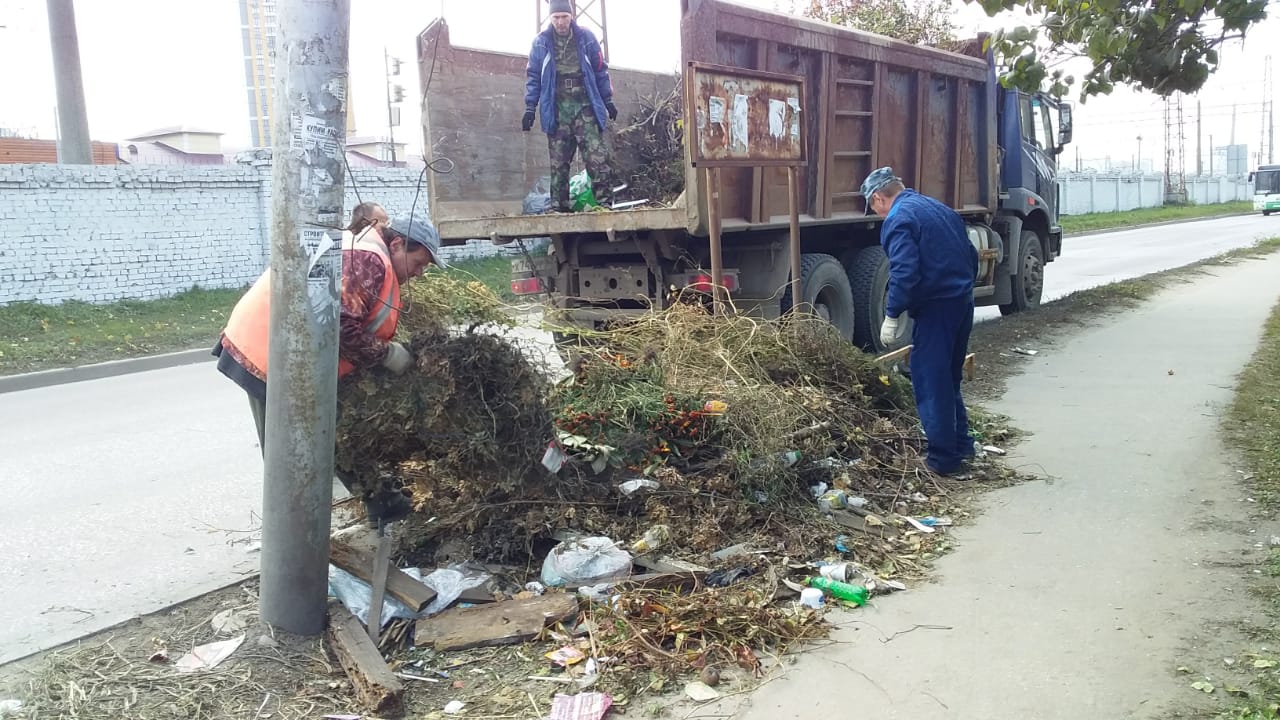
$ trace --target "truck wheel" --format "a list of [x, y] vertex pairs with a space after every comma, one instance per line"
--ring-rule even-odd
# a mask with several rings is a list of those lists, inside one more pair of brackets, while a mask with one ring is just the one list
[[[886, 314], [889, 273], [889, 261], [882, 247], [877, 245], [861, 249], [846, 261], [847, 274], [854, 296], [854, 302], [857, 309], [854, 340], [858, 346], [875, 353], [882, 353], [892, 349], [881, 342], [880, 333]], [[899, 328], [899, 346], [903, 338], [910, 338], [912, 321], [908, 316]]]
[[1013, 299], [1011, 303], [999, 305], [1002, 316], [1037, 308], [1041, 304], [1044, 282], [1044, 254], [1039, 236], [1034, 231], [1024, 230], [1021, 236], [1022, 256], [1017, 274], [1012, 278]]
[[1262, 214], [1264, 217], [1268, 216], [1273, 212], [1269, 210], [1264, 210], [1263, 209]]
[[[855, 323], [855, 305], [847, 276], [840, 262], [829, 254], [810, 253], [801, 255], [801, 275], [805, 305], [812, 308], [815, 315], [830, 323], [847, 339], [852, 340]], [[784, 313], [792, 308], [791, 288], [789, 283], [781, 301], [781, 308]]]

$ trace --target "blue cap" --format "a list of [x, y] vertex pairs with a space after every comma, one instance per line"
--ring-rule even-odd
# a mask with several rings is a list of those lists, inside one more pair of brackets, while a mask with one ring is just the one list
[[891, 182], [898, 179], [895, 175], [892, 168], [885, 166], [872, 171], [866, 178], [861, 185], [861, 192], [867, 205], [867, 212], [870, 213], [870, 198], [876, 192], [882, 189]]
[[447, 268], [448, 264], [442, 256], [439, 233], [429, 219], [420, 214], [411, 215], [407, 214], [398, 215], [389, 222], [388, 228], [406, 238], [406, 242], [415, 243], [427, 249], [431, 254], [433, 263], [442, 268]]

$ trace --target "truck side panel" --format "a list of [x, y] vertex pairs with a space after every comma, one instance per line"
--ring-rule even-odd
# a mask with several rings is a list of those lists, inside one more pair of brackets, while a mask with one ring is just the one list
[[[683, 59], [801, 76], [806, 79], [810, 163], [801, 176], [802, 222], [811, 224], [860, 217], [864, 213], [859, 183], [873, 168], [889, 164], [910, 185], [969, 214], [993, 212], [996, 206], [995, 143], [996, 111], [990, 66], [985, 60], [917, 46], [806, 19], [744, 7], [719, 0], [685, 0], [682, 27]], [[785, 223], [787, 203], [785, 170], [720, 170], [725, 229]], [[697, 231], [705, 231], [705, 202], [698, 202], [692, 223]], [[686, 186], [700, 183], [700, 173], [689, 167]]]

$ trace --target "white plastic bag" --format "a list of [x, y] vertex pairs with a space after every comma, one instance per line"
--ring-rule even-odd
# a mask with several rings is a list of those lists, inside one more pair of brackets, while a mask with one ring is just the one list
[[606, 537], [584, 537], [563, 542], [551, 551], [545, 559], [541, 575], [541, 582], [548, 587], [595, 585], [605, 581], [627, 577], [631, 573], [632, 559], [630, 553], [619, 548], [614, 541]]

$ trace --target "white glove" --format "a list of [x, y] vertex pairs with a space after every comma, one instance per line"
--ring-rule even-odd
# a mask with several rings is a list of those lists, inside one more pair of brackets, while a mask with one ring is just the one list
[[412, 364], [413, 358], [410, 352], [401, 344], [397, 342], [390, 342], [388, 348], [388, 352], [382, 363], [385, 368], [397, 375], [401, 375], [405, 373]]
[[880, 340], [887, 348], [897, 343], [899, 330], [900, 318], [886, 317], [881, 327], [880, 336]]

